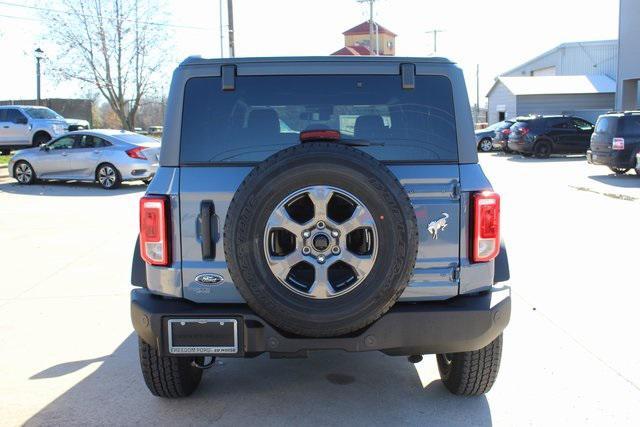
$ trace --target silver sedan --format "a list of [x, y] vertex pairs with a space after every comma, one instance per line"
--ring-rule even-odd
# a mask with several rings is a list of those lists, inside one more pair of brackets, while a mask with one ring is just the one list
[[122, 181], [133, 180], [141, 180], [147, 183], [151, 181], [158, 167], [160, 144], [158, 140], [147, 136], [126, 131], [110, 130], [91, 130], [67, 133], [37, 148], [26, 149], [16, 152], [9, 162], [8, 171], [20, 184], [31, 184], [38, 180], [73, 180], [98, 182], [104, 189], [113, 189], [118, 187]]

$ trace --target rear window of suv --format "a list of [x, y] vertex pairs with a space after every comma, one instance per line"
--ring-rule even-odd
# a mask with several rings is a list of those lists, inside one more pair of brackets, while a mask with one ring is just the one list
[[618, 126], [619, 128], [619, 132], [621, 135], [634, 136], [640, 136], [640, 115], [633, 115], [629, 116], [620, 117]]
[[415, 90], [402, 90], [400, 76], [352, 75], [309, 75], [305, 76], [237, 76], [235, 91], [221, 91], [221, 77], [191, 78], [185, 86], [181, 136], [180, 156], [181, 164], [231, 162], [257, 162], [282, 149], [299, 144], [299, 133], [306, 130], [334, 129], [340, 131], [343, 140], [366, 140], [371, 146], [357, 147], [383, 161], [457, 162], [457, 141], [452, 89], [449, 79], [443, 76], [416, 76]]
[[598, 133], [612, 135], [616, 132], [616, 128], [618, 117], [609, 117], [603, 116], [597, 120], [595, 128], [595, 132]]

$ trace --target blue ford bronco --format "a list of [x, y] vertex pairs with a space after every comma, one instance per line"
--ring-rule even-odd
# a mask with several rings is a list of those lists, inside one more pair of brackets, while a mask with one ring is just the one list
[[481, 395], [491, 388], [499, 371], [503, 331], [510, 319], [510, 288], [499, 283], [509, 279], [507, 255], [500, 238], [500, 200], [479, 165], [463, 72], [451, 62], [443, 58], [343, 57], [212, 59], [190, 57], [175, 70], [169, 95], [159, 168], [140, 204], [140, 232], [132, 267], [131, 321], [139, 337], [139, 357], [145, 383], [154, 395], [171, 398], [190, 395], [201, 381], [202, 373], [217, 357], [254, 357], [266, 352], [273, 358], [305, 357], [309, 351], [342, 350], [349, 352], [379, 351], [392, 356], [407, 356], [414, 364], [425, 354], [436, 354], [441, 380], [454, 395]]

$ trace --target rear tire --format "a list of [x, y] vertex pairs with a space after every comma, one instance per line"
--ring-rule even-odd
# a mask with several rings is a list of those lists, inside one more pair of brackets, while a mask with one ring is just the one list
[[534, 151], [535, 157], [541, 159], [545, 159], [550, 157], [552, 151], [551, 146], [551, 144], [547, 141], [540, 141], [535, 144]]
[[20, 185], [31, 185], [35, 183], [37, 178], [35, 172], [32, 167], [28, 162], [24, 161], [18, 161], [14, 166], [13, 175]]
[[115, 189], [119, 187], [122, 181], [121, 175], [115, 166], [109, 163], [103, 163], [97, 167], [96, 172], [96, 180], [104, 189], [109, 190]]
[[445, 354], [438, 354], [436, 357], [441, 378], [444, 384], [451, 393], [456, 395], [475, 396], [484, 394], [490, 390], [494, 383], [497, 377], [500, 365], [503, 339], [501, 333], [496, 339], [486, 346], [478, 350], [474, 351]]
[[202, 374], [202, 369], [193, 366], [192, 359], [186, 357], [166, 356], [159, 356], [155, 348], [152, 347], [139, 338], [138, 340], [140, 364], [144, 380], [150, 392], [156, 396], [167, 398], [177, 398], [189, 396], [193, 393], [201, 382]]
[[609, 167], [609, 169], [617, 175], [623, 175], [627, 173], [630, 169], [631, 168], [623, 168], [613, 167]]

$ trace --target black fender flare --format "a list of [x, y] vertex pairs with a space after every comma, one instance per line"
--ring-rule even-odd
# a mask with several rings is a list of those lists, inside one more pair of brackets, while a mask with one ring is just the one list
[[494, 283], [504, 282], [510, 280], [510, 271], [509, 266], [508, 255], [506, 247], [504, 240], [501, 240], [500, 251], [494, 262]]
[[142, 258], [140, 252], [140, 239], [139, 234], [136, 240], [132, 261], [131, 274], [131, 285], [138, 287], [147, 288], [146, 269], [146, 264]]

